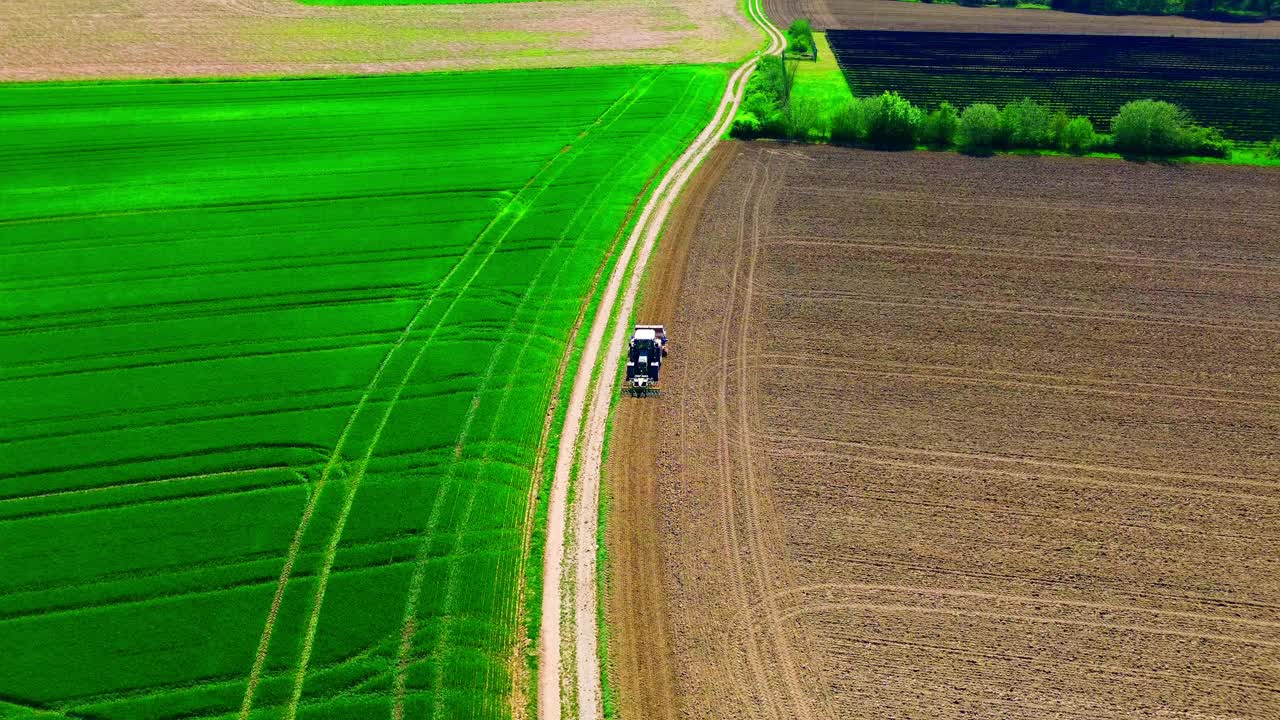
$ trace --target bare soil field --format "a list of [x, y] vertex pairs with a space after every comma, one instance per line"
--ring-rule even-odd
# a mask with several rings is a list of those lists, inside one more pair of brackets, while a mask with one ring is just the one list
[[58, 80], [62, 79], [321, 74], [358, 74], [456, 69], [553, 67], [606, 64], [737, 61], [758, 44], [758, 35], [732, 0], [578, 0], [451, 5], [329, 7], [302, 5], [289, 0], [56, 0], [46, 3], [0, 2], [0, 80]]
[[[1280, 172], [1264, 168], [1142, 165], [1117, 161], [872, 152], [823, 147], [728, 143], [730, 158], [692, 230], [677, 223], [672, 236], [690, 238], [670, 329], [674, 340], [661, 399], [623, 401], [610, 455], [610, 554], [616, 573], [643, 577], [611, 586], [612, 656], [623, 718], [1153, 718], [1267, 720], [1280, 716], [1280, 212]], [[669, 681], [672, 712], [660, 713], [647, 686]], [[658, 270], [651, 287], [674, 287]], [[624, 679], [644, 663], [641, 683]]]
[[782, 28], [798, 17], [810, 18], [816, 29], [829, 29], [1033, 33], [1182, 36], [1190, 37], [1280, 38], [1280, 22], [1246, 23], [1211, 22], [1175, 16], [1111, 16], [1006, 8], [970, 8], [952, 4], [933, 4], [902, 2], [898, 0], [765, 0], [765, 9], [770, 18]]

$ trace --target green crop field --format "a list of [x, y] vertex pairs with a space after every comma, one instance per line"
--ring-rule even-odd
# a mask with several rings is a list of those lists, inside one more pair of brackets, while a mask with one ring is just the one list
[[280, 81], [7, 85], [0, 95], [0, 430], [0, 714], [105, 718], [502, 718], [511, 713], [525, 527], [548, 404], [574, 321], [640, 193], [708, 119], [728, 76], [724, 67], [611, 68]]

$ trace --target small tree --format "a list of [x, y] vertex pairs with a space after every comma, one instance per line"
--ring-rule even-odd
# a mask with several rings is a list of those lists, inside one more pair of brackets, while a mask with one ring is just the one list
[[1063, 132], [1069, 123], [1071, 118], [1064, 112], [1060, 110], [1054, 113], [1050, 120], [1050, 134], [1051, 132], [1050, 142], [1055, 145], [1060, 147]]
[[807, 19], [797, 17], [785, 32], [788, 42], [787, 52], [792, 54], [807, 55], [813, 55], [816, 59], [816, 45], [814, 40], [810, 23]]
[[1280, 159], [1280, 138], [1275, 138], [1270, 141], [1265, 151], [1266, 157], [1273, 159]]
[[876, 145], [887, 147], [904, 147], [914, 145], [924, 118], [923, 113], [895, 91], [887, 91], [878, 97], [873, 99], [867, 109], [867, 140]]
[[1002, 139], [1009, 147], [1024, 148], [1039, 148], [1048, 146], [1052, 139], [1052, 115], [1048, 108], [1029, 98], [1025, 98], [1020, 101], [1007, 104], [1001, 112]]
[[747, 111], [740, 111], [734, 120], [730, 130], [730, 136], [737, 139], [752, 139], [761, 136], [761, 122], [755, 113]]
[[835, 112], [832, 119], [831, 135], [832, 141], [852, 143], [865, 141], [867, 136], [867, 107], [871, 100], [854, 98], [848, 101]]
[[968, 150], [987, 150], [993, 147], [998, 139], [1001, 128], [1001, 119], [1000, 112], [994, 105], [986, 103], [977, 103], [967, 107], [961, 114], [957, 134], [957, 138], [961, 147]]
[[1195, 125], [1190, 125], [1183, 134], [1181, 152], [1191, 154], [1225, 158], [1230, 157], [1232, 145], [1217, 128]]
[[947, 147], [954, 144], [959, 122], [959, 114], [956, 109], [951, 103], [945, 101], [925, 118], [921, 133], [922, 140], [927, 144], [938, 147]]
[[810, 140], [821, 136], [823, 130], [821, 121], [822, 109], [821, 103], [817, 99], [810, 97], [796, 97], [789, 103], [784, 119], [784, 132], [786, 137], [797, 140]]
[[1092, 123], [1087, 117], [1079, 116], [1069, 121], [1063, 128], [1059, 135], [1058, 142], [1060, 148], [1066, 151], [1078, 154], [1086, 153], [1092, 148], [1095, 142], [1095, 133]]
[[780, 107], [788, 92], [788, 79], [784, 62], [780, 56], [763, 56], [757, 62], [756, 69], [748, 84], [747, 92], [759, 91], [769, 94]]
[[1111, 127], [1116, 148], [1122, 151], [1146, 154], [1175, 154], [1188, 151], [1188, 131], [1193, 124], [1186, 110], [1167, 102], [1151, 100], [1139, 100], [1126, 103], [1112, 120]]

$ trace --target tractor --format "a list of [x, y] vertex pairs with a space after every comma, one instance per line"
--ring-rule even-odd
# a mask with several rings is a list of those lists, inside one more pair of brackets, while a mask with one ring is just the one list
[[636, 325], [631, 336], [627, 356], [624, 391], [635, 397], [643, 397], [658, 393], [659, 372], [662, 360], [668, 353], [668, 338], [664, 325]]

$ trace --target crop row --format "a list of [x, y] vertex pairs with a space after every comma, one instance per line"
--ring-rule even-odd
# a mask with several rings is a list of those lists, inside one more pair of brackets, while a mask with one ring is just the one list
[[282, 81], [17, 85], [0, 87], [0, 169], [7, 181], [0, 209], [0, 417], [0, 545], [0, 696], [10, 702], [100, 717], [235, 717], [243, 706], [273, 716], [387, 717], [396, 701], [412, 716], [505, 717], [510, 709], [524, 526], [545, 414], [570, 330], [639, 192], [703, 123], [726, 78], [720, 67], [635, 67]]
[[1130, 100], [1149, 98], [1170, 101], [1187, 108], [1199, 123], [1221, 129], [1229, 138], [1263, 141], [1280, 133], [1280, 41], [1223, 39], [1015, 34], [858, 31], [829, 31], [828, 39], [855, 95], [869, 95], [895, 89], [917, 105], [934, 106], [945, 100], [961, 106], [977, 102], [1005, 103], [1029, 97], [1070, 113], [1086, 115], [1102, 130], [1121, 105]]

